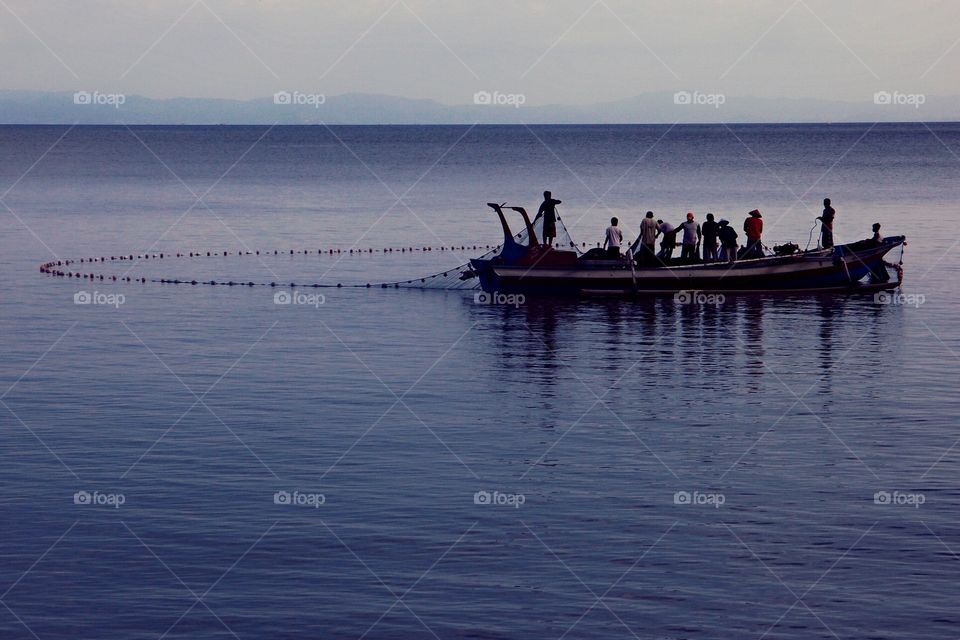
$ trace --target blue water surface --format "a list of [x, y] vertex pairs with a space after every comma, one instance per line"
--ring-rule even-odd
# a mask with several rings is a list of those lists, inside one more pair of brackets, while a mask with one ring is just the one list
[[[0, 523], [0, 638], [24, 638], [953, 638], [957, 635], [960, 553], [957, 216], [960, 197], [960, 124], [866, 125], [771, 126], [332, 127], [0, 127]], [[866, 238], [873, 222], [908, 238], [901, 295], [732, 297], [719, 304], [679, 304], [670, 297], [641, 301], [538, 299], [503, 305], [475, 304], [473, 291], [353, 289], [302, 290], [313, 302], [275, 305], [276, 289], [77, 281], [43, 276], [38, 265], [46, 260], [166, 252], [164, 261], [97, 265], [105, 274], [268, 282], [381, 282], [451, 270], [501, 237], [487, 200], [535, 206], [543, 188], [562, 200], [560, 216], [578, 241], [595, 244], [613, 214], [632, 236], [648, 208], [673, 221], [711, 211], [739, 225], [749, 209], [763, 210], [767, 241], [807, 244], [823, 196], [835, 200], [839, 241]], [[316, 249], [446, 246], [446, 251], [331, 256]], [[206, 258], [206, 250], [263, 254]], [[80, 292], [98, 295], [94, 304], [74, 304]], [[181, 251], [201, 251], [203, 258], [168, 258]]]

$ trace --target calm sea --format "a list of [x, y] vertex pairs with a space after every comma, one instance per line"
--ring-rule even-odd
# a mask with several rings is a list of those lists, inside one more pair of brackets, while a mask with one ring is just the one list
[[[909, 125], [433, 127], [0, 127], [0, 637], [6, 639], [329, 638], [955, 638], [960, 620], [960, 534], [957, 253], [960, 200], [960, 124]], [[521, 305], [476, 305], [471, 291], [338, 289], [282, 306], [271, 289], [120, 284], [46, 278], [37, 268], [45, 260], [151, 252], [262, 251], [262, 255], [152, 261], [132, 267], [131, 275], [274, 281], [374, 282], [417, 277], [455, 267], [501, 237], [488, 200], [535, 207], [544, 188], [563, 201], [559, 214], [578, 242], [596, 243], [614, 214], [631, 234], [648, 208], [674, 222], [710, 211], [740, 224], [747, 210], [762, 209], [767, 241], [806, 244], [823, 196], [834, 200], [840, 242], [866, 238], [873, 222], [907, 238], [905, 287], [896, 297], [740, 297], [713, 304], [679, 304], [673, 301], [527, 300]], [[315, 250], [446, 245], [447, 251], [331, 256]], [[131, 263], [97, 268], [122, 276]]]

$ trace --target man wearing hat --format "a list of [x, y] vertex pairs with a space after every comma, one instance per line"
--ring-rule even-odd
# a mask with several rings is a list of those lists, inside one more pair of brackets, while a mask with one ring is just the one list
[[725, 260], [731, 263], [735, 262], [737, 258], [738, 242], [738, 235], [726, 219], [721, 219], [718, 224], [718, 234], [721, 246], [721, 254], [720, 259]]
[[743, 227], [747, 240], [746, 250], [744, 256], [745, 259], [754, 258], [760, 258], [764, 257], [763, 247], [761, 239], [762, 235], [763, 225], [761, 213], [756, 209], [750, 211], [747, 218], [744, 223]]

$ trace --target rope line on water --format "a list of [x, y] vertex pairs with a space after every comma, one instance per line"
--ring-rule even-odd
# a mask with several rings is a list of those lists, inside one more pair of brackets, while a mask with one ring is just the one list
[[[463, 245], [457, 246], [392, 247], [356, 249], [298, 249], [263, 251], [240, 250], [233, 253], [226, 250], [128, 254], [53, 260], [40, 265], [40, 272], [51, 277], [108, 282], [126, 282], [222, 286], [271, 287], [283, 286], [309, 288], [418, 288], [441, 289], [474, 289], [479, 285], [468, 263], [418, 278], [374, 283], [287, 283], [223, 280], [195, 278], [162, 278], [126, 275], [130, 269], [121, 276], [80, 270], [77, 265], [100, 265], [108, 263], [138, 263], [153, 260], [256, 256], [325, 256], [355, 256], [379, 254], [407, 254], [431, 252], [485, 251], [479, 258], [489, 259], [501, 250], [502, 245]], [[576, 244], [558, 216], [555, 247], [567, 247], [581, 253], [580, 246], [586, 248], [588, 243]], [[528, 243], [528, 232], [524, 230], [513, 235], [515, 241], [521, 244]], [[538, 237], [542, 237], [543, 220], [539, 217], [534, 224]]]
[[181, 258], [201, 258], [257, 256], [320, 255], [354, 255], [477, 250], [499, 251], [500, 246], [464, 245], [458, 247], [402, 247], [377, 249], [371, 248], [364, 250], [354, 249], [302, 250], [298, 249], [263, 251], [192, 251], [188, 252], [132, 254], [53, 260], [40, 265], [40, 272], [53, 277], [108, 282], [127, 282], [221, 286], [274, 287], [283, 286], [307, 288], [396, 288], [429, 284], [433, 280], [451, 277], [452, 272], [464, 286], [447, 288], [473, 288], [475, 284], [459, 280], [459, 275], [469, 266], [465, 264], [439, 272], [417, 278], [387, 282], [357, 284], [329, 283], [284, 283], [185, 278], [156, 278], [78, 271], [78, 265], [98, 265], [110, 263], [127, 263], [151, 260], [167, 260]]

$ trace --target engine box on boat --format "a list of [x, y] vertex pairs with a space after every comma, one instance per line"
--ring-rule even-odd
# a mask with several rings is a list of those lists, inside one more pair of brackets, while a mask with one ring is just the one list
[[520, 260], [518, 264], [526, 266], [545, 267], [567, 267], [576, 266], [578, 261], [578, 256], [576, 252], [550, 249], [533, 248]]

